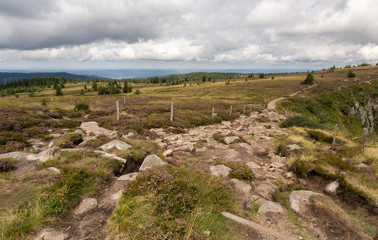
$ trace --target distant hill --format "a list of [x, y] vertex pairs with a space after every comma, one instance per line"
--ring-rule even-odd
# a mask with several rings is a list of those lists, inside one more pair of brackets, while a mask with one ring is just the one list
[[83, 75], [73, 74], [65, 72], [42, 72], [24, 73], [4, 72], [0, 72], [0, 84], [4, 84], [15, 81], [18, 81], [22, 79], [27, 79], [39, 77], [64, 77], [68, 79], [79, 79], [83, 80], [95, 78], [99, 78], [104, 79], [103, 77], [100, 77], [92, 75]]

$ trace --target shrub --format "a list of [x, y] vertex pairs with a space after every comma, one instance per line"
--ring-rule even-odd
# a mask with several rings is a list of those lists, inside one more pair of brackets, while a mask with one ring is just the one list
[[302, 82], [300, 83], [303, 84], [313, 84], [314, 82], [314, 78], [312, 74], [310, 73], [308, 73], [306, 79]]
[[332, 143], [333, 141], [333, 136], [327, 134], [321, 131], [315, 130], [307, 130], [308, 136], [313, 139], [317, 141], [319, 141], [327, 143]]
[[349, 70], [347, 73], [347, 77], [349, 78], [353, 78], [357, 76], [356, 75], [352, 70]]
[[77, 133], [68, 133], [64, 135], [55, 139], [54, 142], [54, 144], [62, 148], [71, 148], [80, 143], [83, 141], [82, 135]]
[[242, 163], [234, 162], [223, 162], [222, 164], [232, 169], [231, 170], [228, 175], [230, 178], [234, 178], [242, 180], [251, 181], [254, 179], [254, 174], [250, 168], [246, 165]]
[[79, 111], [83, 110], [84, 111], [89, 110], [89, 106], [88, 104], [80, 103], [81, 104], [77, 104], [75, 107], [75, 111]]
[[213, 137], [213, 139], [220, 143], [223, 143], [224, 139], [224, 136], [222, 134], [218, 133], [214, 133], [212, 137]]
[[349, 115], [350, 111], [350, 109], [349, 105], [345, 104], [344, 104], [341, 109], [342, 113], [345, 115]]
[[15, 160], [11, 159], [0, 159], [0, 172], [8, 172], [12, 170], [13, 168], [14, 170], [15, 164]]
[[291, 116], [293, 117], [289, 117], [280, 124], [280, 127], [286, 128], [294, 126], [300, 127], [317, 128], [321, 128], [321, 126], [319, 124], [308, 118], [303, 116]]

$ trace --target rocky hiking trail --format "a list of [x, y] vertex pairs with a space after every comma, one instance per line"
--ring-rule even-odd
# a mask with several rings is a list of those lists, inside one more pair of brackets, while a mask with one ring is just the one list
[[[247, 239], [306, 239], [299, 234], [302, 229], [290, 221], [285, 207], [276, 202], [273, 196], [274, 191], [280, 187], [279, 182], [306, 184], [306, 180], [299, 178], [292, 172], [288, 171], [286, 164], [287, 159], [276, 154], [274, 148], [275, 139], [288, 135], [277, 126], [286, 117], [272, 110], [265, 110], [258, 112], [251, 112], [249, 116], [242, 116], [231, 122], [227, 121], [217, 124], [189, 129], [186, 133], [176, 134], [168, 133], [163, 129], [150, 129], [159, 136], [153, 140], [164, 150], [165, 162], [155, 155], [147, 156], [140, 168], [140, 171], [156, 165], [170, 164], [174, 165], [181, 161], [186, 161], [193, 169], [210, 172], [215, 176], [227, 177], [230, 169], [221, 162], [238, 162], [247, 166], [254, 172], [255, 179], [250, 183], [236, 179], [230, 179], [235, 185], [235, 193], [247, 209], [253, 205], [258, 204], [257, 214], [252, 221], [224, 212], [222, 214], [236, 223]], [[134, 180], [138, 172], [111, 178], [94, 197], [85, 199], [69, 214], [55, 223], [45, 227], [42, 231], [35, 235], [29, 239], [50, 240], [85, 239], [106, 239], [107, 221], [112, 215], [126, 183]], [[298, 216], [298, 220], [306, 231], [318, 239], [369, 239], [367, 235], [357, 232], [342, 219], [338, 222], [337, 215], [327, 210], [327, 206], [310, 204], [310, 199], [314, 197], [321, 197], [326, 194], [303, 190], [292, 191], [289, 197], [291, 211]], [[81, 125], [77, 132], [84, 135], [84, 142], [77, 148], [62, 151], [86, 151], [85, 142], [102, 134], [115, 139], [118, 133], [99, 127], [96, 122], [86, 122]], [[31, 170], [36, 163], [44, 161], [55, 154], [56, 150], [52, 145], [37, 154], [8, 153], [17, 159], [29, 163], [20, 174]], [[124, 162], [127, 161], [114, 154], [106, 151], [115, 147], [120, 150], [131, 147], [120, 138], [102, 146], [96, 151], [106, 157], [114, 158]], [[276, 101], [269, 103], [270, 109], [274, 109]], [[300, 146], [292, 145], [293, 150]], [[221, 139], [214, 138], [221, 135]], [[59, 172], [58, 169], [50, 170]]]

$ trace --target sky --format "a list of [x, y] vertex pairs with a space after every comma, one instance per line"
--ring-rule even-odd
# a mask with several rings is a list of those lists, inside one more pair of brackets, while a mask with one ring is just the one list
[[279, 68], [325, 68], [333, 65], [342, 66], [367, 62], [375, 65], [378, 61], [378, 4], [377, 0], [207, 0], [21, 0], [0, 0], [0, 69], [91, 69], [102, 68], [106, 69], [155, 68], [224, 68], [228, 69]]

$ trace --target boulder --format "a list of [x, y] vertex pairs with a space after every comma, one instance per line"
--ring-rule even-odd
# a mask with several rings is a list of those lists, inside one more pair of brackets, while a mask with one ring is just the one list
[[261, 166], [252, 161], [245, 164], [252, 170], [259, 169], [261, 169]]
[[261, 205], [265, 202], [268, 200], [266, 200], [260, 196], [256, 195], [252, 195], [250, 196], [250, 200], [253, 204], [254, 203]]
[[115, 148], [121, 151], [123, 151], [131, 148], [133, 147], [125, 142], [118, 140], [113, 140], [99, 147], [99, 148], [105, 151], [110, 149]]
[[48, 160], [56, 155], [58, 149], [55, 147], [51, 147], [53, 148], [49, 148], [41, 152], [37, 155], [37, 159], [42, 162], [44, 162]]
[[47, 169], [58, 174], [62, 173], [60, 171], [60, 170], [54, 167], [50, 167]]
[[334, 181], [330, 183], [325, 187], [325, 192], [329, 194], [336, 194], [338, 188], [340, 184], [339, 185], [338, 181]]
[[196, 149], [194, 144], [186, 144], [180, 147], [175, 148], [174, 151], [178, 151], [191, 152], [195, 152]]
[[164, 150], [163, 155], [164, 157], [171, 156], [172, 156], [173, 152], [174, 151], [169, 149], [165, 151]]
[[274, 191], [273, 187], [267, 184], [263, 183], [263, 184], [258, 185], [255, 190], [256, 193], [263, 197], [267, 199], [271, 199], [272, 194]]
[[287, 172], [285, 175], [285, 178], [288, 179], [294, 178], [294, 172], [290, 171], [291, 172]]
[[97, 207], [98, 205], [98, 203], [96, 199], [92, 198], [87, 198], [83, 199], [79, 206], [74, 210], [74, 214], [77, 215], [81, 215]]
[[162, 160], [162, 159], [155, 155], [150, 155], [146, 157], [143, 162], [139, 169], [139, 171], [143, 171], [156, 166], [162, 166], [167, 164], [168, 163]]
[[114, 138], [117, 136], [117, 132], [115, 131], [110, 131], [104, 128], [100, 127], [99, 127], [97, 122], [91, 121], [93, 122], [82, 122], [80, 126], [80, 128], [86, 132], [88, 134], [92, 133], [96, 135], [97, 136], [101, 135], [105, 135], [110, 138]]
[[270, 201], [266, 201], [262, 203], [262, 204], [259, 208], [258, 213], [265, 213], [269, 212], [278, 213], [284, 213], [284, 208], [278, 203]]
[[319, 193], [311, 192], [313, 191], [302, 190], [292, 191], [289, 197], [289, 201], [291, 209], [295, 212], [297, 213], [301, 213], [301, 209], [307, 204], [312, 196], [320, 195]]
[[21, 152], [8, 152], [10, 153], [0, 154], [0, 159], [12, 158], [16, 160], [19, 160], [23, 158], [27, 158], [29, 160], [35, 160], [30, 158], [32, 157], [29, 156], [35, 157], [36, 155], [37, 154], [33, 154]]
[[248, 198], [250, 196], [250, 192], [252, 188], [251, 189], [251, 185], [240, 180], [236, 179], [232, 179], [231, 181], [235, 184], [235, 190], [239, 193], [245, 198]]
[[77, 129], [73, 132], [81, 135], [84, 135], [84, 133], [81, 129]]
[[123, 175], [118, 178], [119, 181], [134, 181], [139, 174], [138, 172], [133, 172], [135, 173], [131, 173]]
[[68, 239], [68, 235], [63, 233], [62, 231], [59, 231], [51, 229], [43, 229], [41, 233], [35, 240], [64, 240]]
[[242, 140], [237, 136], [229, 136], [230, 137], [226, 137], [224, 140], [225, 144], [227, 144], [227, 145], [240, 142]]
[[277, 169], [281, 169], [285, 167], [285, 164], [278, 162], [274, 162], [269, 165]]
[[228, 167], [223, 165], [219, 165], [215, 166], [210, 166], [210, 168], [211, 174], [217, 177], [224, 177], [228, 176], [228, 175], [231, 170], [232, 169]]

